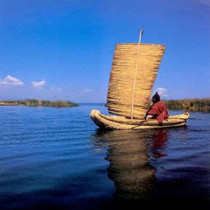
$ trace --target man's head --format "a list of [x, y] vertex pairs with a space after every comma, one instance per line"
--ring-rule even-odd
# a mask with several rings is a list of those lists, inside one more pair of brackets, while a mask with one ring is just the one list
[[156, 92], [154, 96], [152, 98], [152, 102], [155, 103], [159, 101], [160, 101], [160, 97], [157, 92]]

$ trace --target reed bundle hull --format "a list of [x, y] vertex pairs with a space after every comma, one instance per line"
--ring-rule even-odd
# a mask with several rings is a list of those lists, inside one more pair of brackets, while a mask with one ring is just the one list
[[123, 130], [128, 129], [152, 129], [163, 128], [180, 127], [185, 126], [187, 121], [189, 118], [189, 114], [187, 113], [182, 114], [178, 115], [173, 115], [169, 117], [169, 119], [163, 121], [162, 125], [159, 125], [157, 120], [155, 119], [146, 119], [148, 120], [140, 119], [129, 119], [125, 117], [121, 116], [110, 116], [101, 114], [99, 110], [92, 110], [90, 114], [91, 118], [93, 121], [99, 128], [104, 129], [119, 129]]

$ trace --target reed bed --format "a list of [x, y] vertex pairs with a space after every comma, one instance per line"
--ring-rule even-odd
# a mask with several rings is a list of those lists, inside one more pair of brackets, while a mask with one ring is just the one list
[[73, 103], [69, 101], [63, 101], [59, 100], [55, 101], [44, 100], [32, 99], [27, 99], [25, 100], [6, 100], [0, 101], [0, 106], [32, 106], [38, 106], [55, 107], [74, 107], [79, 105], [74, 103]]
[[168, 109], [173, 110], [182, 110], [198, 112], [210, 112], [210, 98], [204, 98], [202, 99], [192, 99], [174, 100], [170, 100], [164, 101]]
[[[188, 111], [199, 112], [203, 112], [210, 113], [210, 98], [205, 98], [201, 99], [191, 99], [173, 100], [164, 100], [164, 102], [169, 110], [181, 110]], [[151, 100], [147, 108], [149, 108], [152, 104]], [[107, 103], [104, 105], [107, 106]]]

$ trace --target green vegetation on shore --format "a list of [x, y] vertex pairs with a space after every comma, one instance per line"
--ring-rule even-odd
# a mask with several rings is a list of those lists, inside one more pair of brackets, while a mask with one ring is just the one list
[[0, 106], [32, 106], [37, 106], [54, 107], [74, 107], [78, 106], [78, 104], [70, 102], [71, 101], [63, 101], [59, 100], [55, 101], [43, 100], [31, 99], [27, 99], [25, 100], [4, 100], [0, 101]]
[[210, 98], [205, 98], [203, 99], [192, 99], [174, 100], [168, 100], [164, 101], [166, 105], [169, 110], [182, 110], [198, 112], [210, 112]]
[[[206, 98], [202, 99], [192, 99], [174, 100], [164, 100], [164, 102], [169, 110], [183, 110], [197, 112], [210, 112], [210, 98]], [[150, 102], [150, 105], [148, 107], [148, 109], [151, 104], [152, 106], [152, 102]], [[107, 106], [107, 104], [104, 105]]]

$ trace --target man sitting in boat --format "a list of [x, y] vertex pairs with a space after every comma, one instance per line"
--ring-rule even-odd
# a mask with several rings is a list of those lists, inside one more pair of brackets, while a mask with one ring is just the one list
[[160, 100], [160, 97], [158, 93], [156, 92], [154, 96], [152, 98], [153, 105], [149, 108], [145, 116], [145, 119], [151, 118], [153, 119], [157, 119], [158, 123], [161, 125], [163, 121], [163, 120], [168, 119], [169, 116], [168, 111], [165, 104]]

